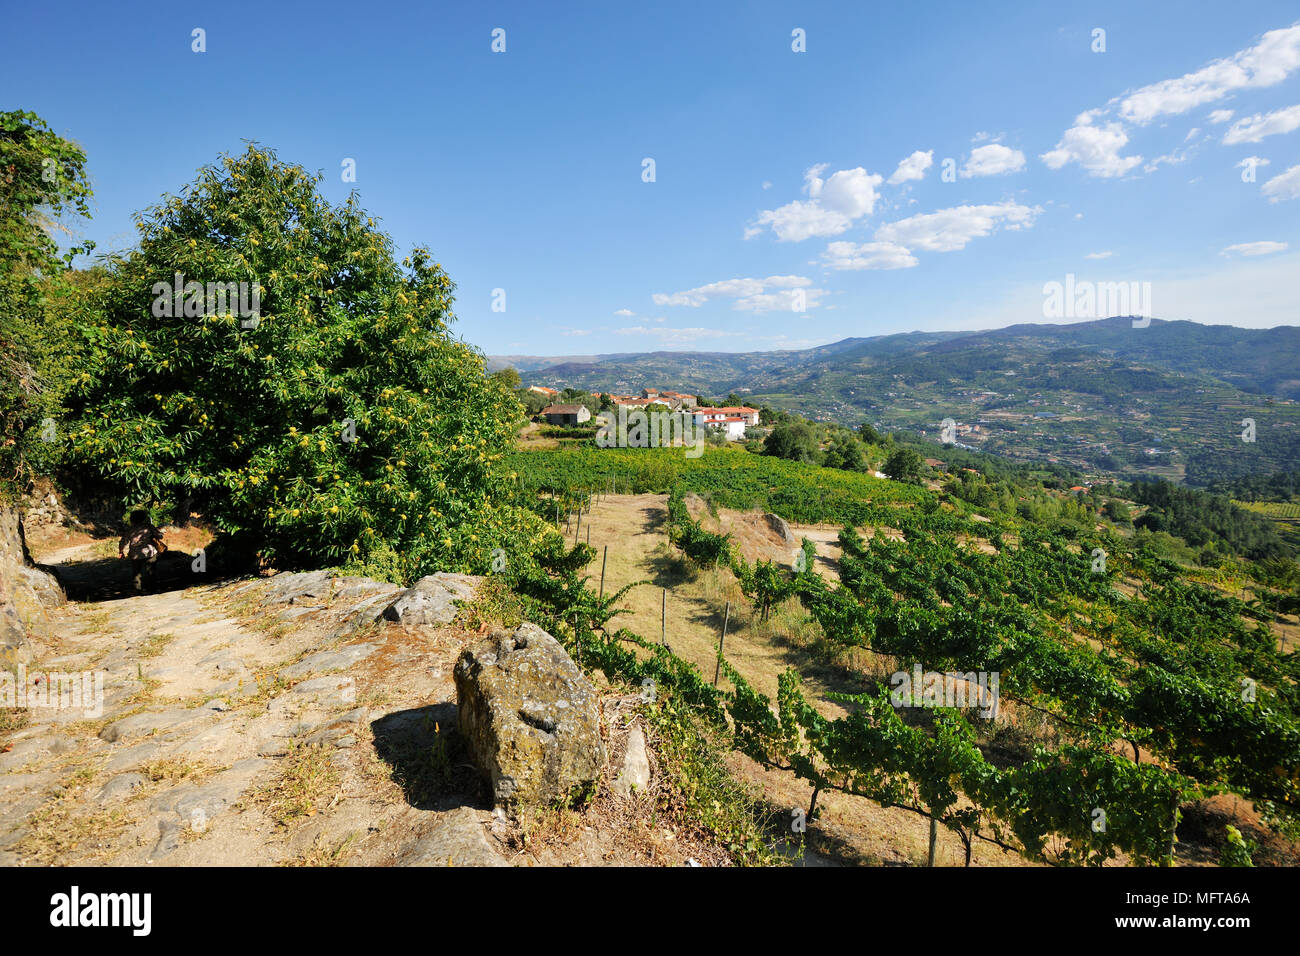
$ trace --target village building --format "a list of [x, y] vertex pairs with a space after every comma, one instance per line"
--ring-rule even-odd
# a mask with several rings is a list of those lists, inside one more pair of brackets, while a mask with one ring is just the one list
[[542, 409], [541, 413], [551, 425], [576, 425], [591, 420], [591, 411], [584, 405], [578, 404], [551, 404]]
[[611, 399], [616, 407], [640, 408], [648, 410], [652, 406], [658, 406], [671, 411], [673, 407], [668, 400], [657, 396], [640, 398], [623, 396], [611, 396]]
[[721, 421], [731, 418], [738, 418], [747, 425], [754, 426], [759, 424], [760, 413], [758, 409], [745, 406], [729, 407], [704, 407], [696, 408], [694, 413], [697, 423], [704, 424]]
[[758, 424], [759, 410], [746, 407], [702, 407], [694, 410], [693, 415], [696, 425], [724, 432], [729, 440], [740, 440], [744, 438], [746, 426]]

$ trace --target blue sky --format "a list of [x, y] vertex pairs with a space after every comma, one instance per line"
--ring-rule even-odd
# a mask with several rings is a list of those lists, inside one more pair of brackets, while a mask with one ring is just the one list
[[[352, 189], [402, 248], [428, 245], [457, 282], [458, 333], [490, 353], [581, 354], [672, 348], [729, 351], [805, 347], [842, 338], [921, 329], [987, 328], [1043, 320], [1043, 285], [1074, 273], [1079, 280], [1150, 282], [1155, 316], [1261, 327], [1298, 323], [1300, 304], [1300, 12], [1292, 2], [1019, 4], [923, 3], [386, 4], [324, 1], [310, 4], [216, 3], [6, 4], [0, 47], [0, 109], [31, 109], [86, 148], [96, 192], [93, 221], [82, 228], [104, 250], [133, 243], [132, 213], [192, 180], [197, 169], [252, 139], [323, 175], [322, 192], [337, 202]], [[342, 182], [342, 161], [356, 160], [356, 184]], [[505, 29], [505, 53], [491, 51], [493, 29]], [[205, 30], [206, 53], [192, 52], [194, 28]], [[505, 312], [492, 311], [493, 289], [505, 289]], [[1254, 182], [1243, 181], [1241, 162], [1256, 158]], [[654, 159], [655, 182], [643, 182], [643, 159]], [[804, 30], [806, 51], [793, 51], [793, 30]]]

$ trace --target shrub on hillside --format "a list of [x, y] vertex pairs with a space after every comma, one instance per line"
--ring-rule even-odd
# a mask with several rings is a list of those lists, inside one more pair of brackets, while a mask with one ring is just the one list
[[[427, 251], [419, 248], [399, 264], [391, 241], [351, 198], [333, 207], [317, 193], [318, 177], [252, 145], [244, 154], [204, 169], [181, 196], [168, 197], [138, 217], [139, 249], [111, 258], [106, 280], [79, 301], [79, 319], [95, 356], [80, 382], [80, 417], [71, 434], [77, 460], [132, 500], [191, 500], [216, 527], [282, 565], [341, 564], [406, 579], [433, 569], [486, 570], [493, 547], [524, 550], [544, 532], [540, 520], [507, 504], [515, 477], [503, 459], [524, 416], [509, 384], [484, 374], [482, 355], [450, 334], [453, 283]], [[220, 302], [209, 283], [239, 283], [260, 291], [260, 301]]]

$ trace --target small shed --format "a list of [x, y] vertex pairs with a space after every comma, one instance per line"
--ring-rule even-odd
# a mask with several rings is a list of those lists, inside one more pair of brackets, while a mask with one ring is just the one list
[[544, 407], [541, 413], [550, 424], [572, 426], [591, 420], [591, 412], [585, 405], [577, 404], [554, 404]]

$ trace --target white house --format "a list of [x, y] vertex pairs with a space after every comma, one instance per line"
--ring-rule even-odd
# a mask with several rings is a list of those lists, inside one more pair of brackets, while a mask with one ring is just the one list
[[699, 408], [692, 414], [696, 425], [706, 427], [711, 429], [724, 431], [729, 440], [742, 440], [745, 436], [745, 428], [747, 424], [753, 424], [746, 415], [736, 414], [742, 409], [734, 408]]
[[696, 412], [704, 412], [717, 419], [732, 417], [740, 417], [747, 425], [756, 426], [760, 423], [760, 410], [746, 406], [726, 406], [722, 407], [699, 408]]

